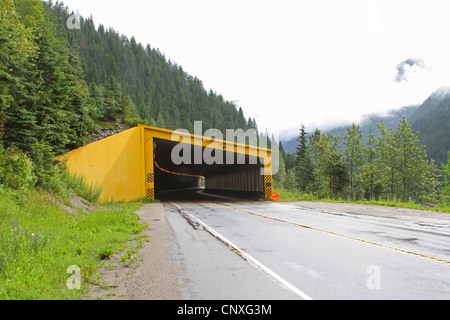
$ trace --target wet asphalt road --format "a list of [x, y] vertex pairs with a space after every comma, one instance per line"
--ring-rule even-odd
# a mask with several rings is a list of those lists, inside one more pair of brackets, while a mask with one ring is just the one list
[[195, 196], [189, 194], [184, 198], [167, 196], [163, 201], [167, 218], [173, 230], [172, 254], [181, 271], [182, 299], [236, 299], [241, 300], [340, 299], [450, 299], [450, 219], [386, 217], [305, 208], [298, 204], [219, 198], [203, 195]]

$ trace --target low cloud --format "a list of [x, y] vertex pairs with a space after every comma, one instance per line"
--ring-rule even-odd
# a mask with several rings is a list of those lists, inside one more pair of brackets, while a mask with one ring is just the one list
[[397, 73], [395, 77], [394, 82], [400, 83], [408, 81], [413, 78], [418, 71], [422, 70], [426, 70], [427, 67], [424, 61], [424, 60], [416, 58], [410, 58], [403, 61], [399, 64], [397, 65], [396, 69]]

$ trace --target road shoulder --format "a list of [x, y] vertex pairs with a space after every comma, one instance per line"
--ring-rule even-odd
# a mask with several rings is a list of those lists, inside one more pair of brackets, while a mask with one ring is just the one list
[[93, 285], [85, 296], [85, 299], [121, 300], [179, 300], [181, 296], [179, 290], [178, 270], [174, 263], [170, 247], [173, 237], [173, 231], [166, 217], [163, 205], [159, 203], [152, 203], [144, 206], [135, 213], [150, 227], [142, 233], [147, 239], [143, 241], [135, 262], [131, 264], [126, 264], [122, 263], [120, 258], [122, 254], [115, 254], [108, 263], [103, 266], [97, 271], [101, 276], [100, 284]]
[[425, 210], [421, 210], [374, 205], [343, 203], [321, 202], [300, 201], [298, 202], [288, 202], [303, 207], [318, 210], [330, 210], [353, 214], [378, 216], [383, 217], [407, 217], [428, 218], [450, 220], [450, 214]]

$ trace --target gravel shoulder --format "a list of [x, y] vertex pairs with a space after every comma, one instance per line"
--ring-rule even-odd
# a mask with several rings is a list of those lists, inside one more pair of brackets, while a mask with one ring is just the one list
[[317, 210], [327, 210], [336, 211], [353, 214], [367, 215], [387, 217], [393, 217], [397, 218], [402, 217], [409, 217], [426, 218], [450, 220], [450, 214], [427, 210], [422, 210], [403, 208], [391, 207], [374, 205], [358, 204], [340, 203], [318, 202], [301, 201], [299, 202], [290, 202], [300, 206]]
[[101, 280], [99, 284], [93, 285], [83, 299], [89, 300], [91, 299], [114, 300], [179, 300], [181, 296], [179, 289], [179, 272], [174, 263], [171, 246], [173, 239], [173, 232], [170, 225], [165, 216], [165, 210], [162, 204], [158, 203], [154, 203], [143, 206], [137, 213], [143, 221], [150, 227], [142, 233], [147, 237], [143, 242], [138, 254], [136, 261], [130, 264], [124, 264], [120, 258], [123, 253], [116, 254], [97, 271], [101, 276]]

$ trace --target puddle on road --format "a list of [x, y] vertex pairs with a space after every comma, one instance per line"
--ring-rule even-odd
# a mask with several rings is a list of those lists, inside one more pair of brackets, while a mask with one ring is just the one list
[[415, 243], [420, 240], [418, 239], [420, 238], [400, 238], [388, 236], [384, 236], [385, 239], [389, 241], [397, 242], [408, 243]]

